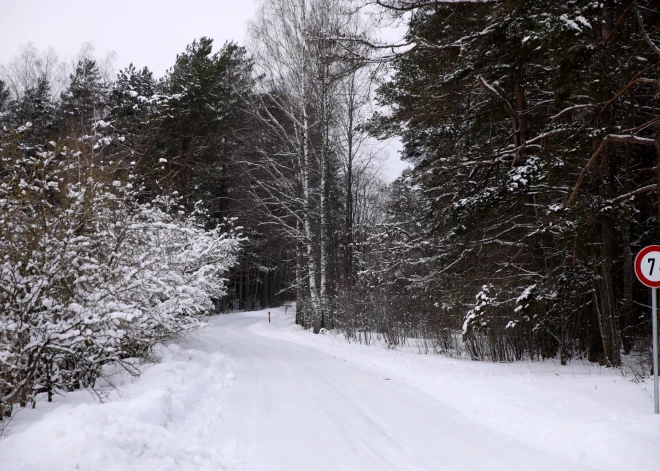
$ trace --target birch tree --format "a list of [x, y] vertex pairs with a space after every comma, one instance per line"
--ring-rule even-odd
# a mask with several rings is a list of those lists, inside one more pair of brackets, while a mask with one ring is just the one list
[[[264, 127], [263, 146], [258, 151], [262, 158], [254, 166], [269, 176], [268, 180], [263, 179], [255, 180], [258, 199], [266, 213], [280, 228], [299, 242], [296, 246], [298, 250], [304, 249], [304, 253], [296, 256], [298, 266], [296, 273], [303, 275], [302, 263], [306, 259], [306, 276], [307, 296], [315, 330], [319, 331], [322, 324], [322, 308], [318, 284], [318, 262], [316, 254], [314, 227], [314, 213], [318, 208], [318, 163], [314, 161], [314, 128], [318, 127], [314, 117], [310, 115], [313, 109], [312, 86], [314, 67], [311, 54], [311, 39], [308, 33], [309, 25], [310, 7], [307, 0], [275, 0], [261, 3], [256, 19], [249, 26], [252, 49], [258, 71], [262, 74], [263, 78], [252, 108], [255, 117]], [[304, 281], [297, 278], [296, 282], [300, 287]], [[299, 299], [302, 308], [304, 301]]]
[[[252, 166], [270, 177], [258, 180], [259, 199], [275, 223], [297, 240], [304, 253], [296, 257], [298, 264], [306, 263], [304, 283], [315, 332], [332, 324], [332, 295], [336, 292], [338, 264], [337, 252], [339, 244], [334, 215], [340, 204], [332, 196], [346, 190], [336, 188], [344, 149], [339, 130], [347, 110], [354, 115], [357, 110], [344, 108], [341, 88], [348, 77], [361, 67], [348, 52], [338, 37], [357, 34], [359, 27], [356, 12], [348, 8], [348, 2], [341, 0], [281, 0], [262, 4], [257, 19], [250, 27], [255, 60], [263, 78], [251, 111], [262, 124], [264, 131], [264, 146], [260, 151], [261, 159]], [[282, 182], [291, 174], [295, 175], [295, 184]], [[300, 288], [304, 281], [299, 278], [297, 284]], [[298, 300], [301, 308], [306, 302]], [[304, 273], [299, 265], [297, 272]]]

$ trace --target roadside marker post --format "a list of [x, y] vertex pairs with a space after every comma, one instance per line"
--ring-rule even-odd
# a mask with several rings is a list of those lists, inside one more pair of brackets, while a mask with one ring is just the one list
[[270, 324], [271, 322], [271, 315], [269, 310], [268, 314], [268, 318]]
[[652, 307], [653, 351], [654, 389], [654, 402], [655, 414], [660, 414], [659, 392], [658, 371], [658, 326], [657, 303], [657, 290], [660, 286], [660, 245], [654, 245], [646, 247], [640, 251], [635, 260], [635, 273], [640, 282], [646, 286], [652, 288]]

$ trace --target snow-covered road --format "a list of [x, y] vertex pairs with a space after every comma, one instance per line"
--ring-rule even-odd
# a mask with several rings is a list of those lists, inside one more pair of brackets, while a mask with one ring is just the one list
[[226, 408], [221, 426], [209, 439], [209, 446], [222, 443], [230, 463], [243, 470], [302, 470], [454, 470], [556, 470], [583, 469], [538, 451], [525, 448], [465, 423], [456, 412], [433, 401], [419, 390], [316, 350], [298, 344], [256, 335], [250, 328], [254, 323], [264, 321], [263, 313], [222, 316], [214, 320], [228, 354], [235, 358], [234, 372], [235, 380], [224, 399]]
[[612, 370], [604, 371], [590, 365], [559, 367], [552, 363], [491, 364], [348, 344], [341, 337], [312, 335], [295, 329], [290, 316], [273, 309], [273, 324], [267, 324], [267, 311], [216, 316], [207, 330], [162, 350], [162, 362], [147, 367], [138, 380], [116, 375], [107, 403], [101, 404], [91, 394], [81, 391], [17, 414], [8, 437], [0, 439], [0, 470], [5, 471], [249, 471], [394, 470], [473, 471], [560, 470], [651, 469], [659, 459], [660, 422], [651, 414], [645, 386], [631, 383]]

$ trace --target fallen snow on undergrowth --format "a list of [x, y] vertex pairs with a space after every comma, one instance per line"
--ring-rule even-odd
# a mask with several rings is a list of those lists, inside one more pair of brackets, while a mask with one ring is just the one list
[[219, 470], [224, 459], [215, 449], [203, 446], [197, 438], [213, 426], [212, 421], [221, 416], [219, 394], [233, 377], [231, 362], [221, 353], [205, 351], [204, 333], [187, 344], [166, 346], [160, 349], [161, 363], [143, 366], [143, 374], [137, 379], [121, 373], [111, 380], [118, 389], [108, 389], [106, 402], [100, 405], [97, 397], [86, 391], [74, 392], [63, 398], [56, 398], [52, 404], [39, 401], [35, 410], [20, 410], [12, 421], [8, 436], [0, 440], [0, 468], [4, 471], [38, 471], [99, 470], [109, 471], [156, 470]]
[[452, 359], [442, 356], [420, 354], [414, 345], [397, 350], [347, 343], [343, 337], [334, 334], [315, 335], [294, 325], [290, 308], [287, 314], [282, 310], [274, 311], [273, 323], [259, 323], [252, 326], [253, 333], [289, 341], [315, 348], [342, 360], [356, 364], [395, 380], [399, 380], [417, 388], [434, 400], [461, 413], [466, 421], [481, 429], [503, 435], [511, 442], [516, 442], [563, 457], [596, 469], [645, 470], [656, 469], [660, 464], [660, 417], [653, 414], [652, 382], [637, 382], [623, 375], [620, 370], [604, 368], [576, 361], [565, 367], [554, 361], [501, 364]]

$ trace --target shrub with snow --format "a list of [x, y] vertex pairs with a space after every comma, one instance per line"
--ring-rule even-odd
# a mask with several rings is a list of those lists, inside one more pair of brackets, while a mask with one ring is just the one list
[[225, 295], [225, 273], [236, 261], [241, 239], [228, 227], [205, 229], [198, 214], [181, 211], [175, 198], [161, 197], [149, 202], [141, 201], [130, 176], [96, 162], [94, 156], [86, 157], [85, 152], [61, 146], [53, 151], [43, 152], [31, 157], [6, 147], [2, 152], [0, 194], [0, 406], [33, 402], [36, 394], [71, 390], [93, 386], [105, 365], [148, 355], [153, 346], [201, 324], [200, 318], [213, 307], [212, 301]]

